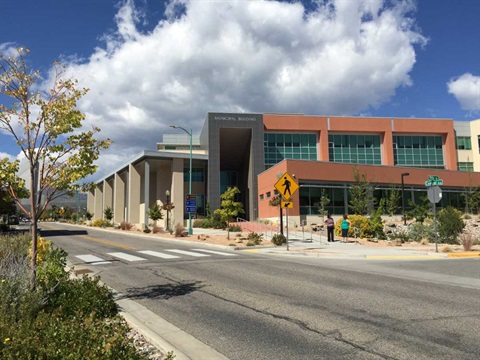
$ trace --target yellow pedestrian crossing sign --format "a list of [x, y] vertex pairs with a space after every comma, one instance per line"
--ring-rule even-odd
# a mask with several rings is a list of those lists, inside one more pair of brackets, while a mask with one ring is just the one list
[[288, 172], [285, 172], [279, 180], [275, 183], [274, 187], [285, 200], [289, 200], [292, 196], [297, 190], [299, 186], [295, 180], [293, 178]]
[[294, 206], [293, 207], [293, 202], [289, 201], [281, 201], [281, 208], [293, 208]]

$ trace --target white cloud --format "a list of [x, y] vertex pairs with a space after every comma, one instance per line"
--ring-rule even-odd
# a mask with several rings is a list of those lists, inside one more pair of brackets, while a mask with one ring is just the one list
[[103, 36], [105, 47], [96, 49], [85, 63], [71, 62], [67, 68], [69, 74], [91, 90], [79, 104], [88, 120], [101, 128], [103, 136], [111, 138], [115, 143], [99, 163], [103, 171], [112, 170], [141, 149], [154, 149], [163, 132], [174, 132], [167, 126], [172, 123], [191, 128], [198, 133], [207, 112], [279, 112], [336, 115], [354, 114], [387, 101], [398, 87], [411, 85], [409, 74], [416, 60], [414, 45], [426, 43], [426, 39], [415, 30], [415, 24], [411, 14], [415, 9], [412, 0], [393, 2], [382, 0], [335, 0], [319, 2], [316, 9], [307, 11], [300, 2], [252, 1], [200, 1], [172, 0], [164, 16], [150, 33], [141, 33], [141, 12], [133, 7], [132, 1], [125, 2], [116, 15], [117, 32]]
[[448, 91], [449, 93], [454, 95], [454, 96], [460, 104], [462, 109], [465, 110], [476, 112], [480, 111], [480, 76], [475, 76], [469, 73], [465, 73], [459, 77], [452, 79], [447, 83]]

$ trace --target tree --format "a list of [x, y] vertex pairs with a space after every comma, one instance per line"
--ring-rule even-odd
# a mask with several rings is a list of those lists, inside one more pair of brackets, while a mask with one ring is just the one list
[[370, 183], [367, 179], [365, 173], [361, 173], [355, 165], [353, 168], [353, 175], [356, 182], [349, 188], [349, 204], [351, 209], [354, 214], [360, 215], [364, 215], [368, 213], [369, 206], [374, 204], [375, 200], [371, 191], [370, 190]]
[[148, 211], [148, 215], [154, 222], [154, 226], [156, 226], [157, 221], [164, 218], [163, 217], [162, 209], [156, 201], [149, 207]]
[[386, 213], [390, 216], [397, 214], [397, 210], [399, 209], [399, 203], [401, 196], [401, 192], [393, 186], [390, 186], [386, 193], [385, 204], [385, 209]]
[[327, 212], [326, 207], [330, 202], [330, 200], [324, 188], [321, 191], [321, 196], [320, 198], [318, 212], [320, 216], [324, 216], [328, 214], [328, 210]]
[[238, 214], [246, 212], [243, 209], [243, 203], [235, 201], [235, 196], [241, 192], [237, 187], [228, 187], [226, 191], [221, 195], [221, 209], [216, 209], [214, 213], [219, 215], [221, 219], [225, 224], [227, 228], [227, 238], [230, 239], [229, 236], [230, 231], [229, 228], [229, 222], [233, 221]]
[[407, 210], [407, 215], [411, 218], [415, 218], [416, 222], [423, 223], [426, 218], [431, 217], [430, 214], [431, 208], [431, 204], [426, 196], [424, 196], [420, 198], [420, 202], [419, 203], [413, 202], [410, 198], [408, 202], [411, 209], [412, 210], [408, 211]]
[[464, 190], [466, 191], [462, 193], [462, 197], [464, 198], [465, 204], [465, 212], [467, 213], [472, 212], [472, 213], [476, 210], [477, 214], [479, 212], [480, 204], [480, 187], [474, 187], [470, 186]]
[[[84, 88], [78, 89], [76, 80], [65, 78], [65, 67], [54, 62], [53, 70], [54, 76], [50, 89], [46, 91], [38, 90], [41, 78], [39, 71], [31, 71], [25, 60], [30, 51], [20, 47], [15, 55], [6, 57], [0, 53], [0, 94], [6, 102], [0, 104], [0, 129], [13, 136], [27, 162], [30, 187], [30, 207], [26, 208], [20, 202], [21, 197], [17, 191], [22, 183], [11, 171], [3, 174], [4, 168], [0, 169], [0, 178], [9, 177], [8, 192], [22, 211], [32, 219], [32, 246], [30, 286], [33, 290], [36, 285], [37, 245], [37, 224], [40, 217], [52, 200], [66, 194], [71, 196], [78, 191], [86, 191], [93, 184], [79, 184], [80, 180], [95, 173], [97, 166], [93, 164], [98, 158], [101, 150], [109, 147], [110, 140], [97, 140], [94, 136], [101, 130], [96, 127], [84, 132], [81, 125], [86, 116], [76, 108], [77, 101], [89, 91]], [[16, 166], [18, 172], [18, 163], [6, 162], [6, 167]]]

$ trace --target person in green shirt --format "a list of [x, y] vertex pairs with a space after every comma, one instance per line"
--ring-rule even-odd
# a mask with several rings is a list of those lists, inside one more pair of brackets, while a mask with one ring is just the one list
[[344, 214], [343, 217], [343, 219], [341, 223], [342, 238], [343, 242], [347, 243], [348, 233], [349, 229], [351, 225], [351, 223], [346, 214]]

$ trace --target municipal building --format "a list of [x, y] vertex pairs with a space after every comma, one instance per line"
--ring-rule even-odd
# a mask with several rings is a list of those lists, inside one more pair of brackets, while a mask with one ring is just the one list
[[243, 218], [250, 220], [278, 217], [278, 208], [269, 205], [269, 200], [277, 194], [274, 185], [286, 171], [299, 186], [291, 199], [294, 205], [288, 215], [295, 221], [318, 222], [318, 208], [322, 192], [331, 200], [325, 209], [334, 214], [349, 213], [349, 187], [355, 183], [354, 172], [365, 175], [374, 196], [380, 200], [390, 188], [404, 189], [404, 197], [417, 202], [427, 194], [425, 183], [429, 177], [436, 176], [443, 181], [440, 208], [450, 205], [463, 210], [466, 205], [461, 193], [480, 185], [480, 119], [471, 121], [454, 121], [450, 119], [389, 118], [314, 116], [298, 114], [283, 114], [207, 113], [201, 134], [192, 134], [172, 129], [172, 134], [165, 134], [155, 149], [141, 151], [115, 171], [97, 182], [95, 187], [88, 195], [88, 211], [94, 214], [94, 219], [102, 218], [104, 209], [110, 206], [114, 211], [114, 223], [125, 221], [140, 226], [150, 223], [147, 213], [148, 209], [155, 201], [162, 205], [168, 201], [176, 205], [171, 213], [171, 225], [188, 219], [185, 206], [190, 183], [190, 161], [192, 161], [192, 192], [196, 201], [196, 216], [205, 215], [208, 205], [212, 212], [221, 206], [220, 195], [230, 186], [237, 186], [241, 192], [238, 200], [244, 204], [245, 212]]

